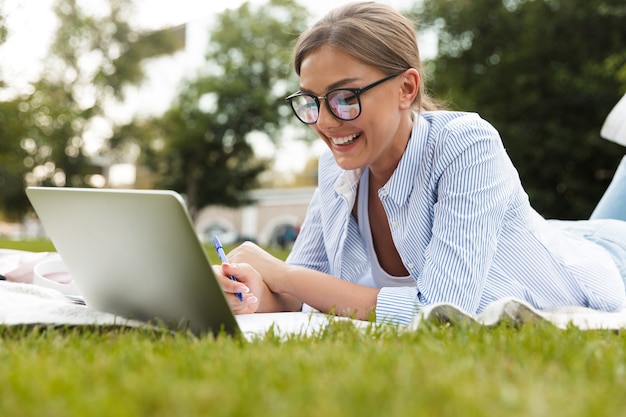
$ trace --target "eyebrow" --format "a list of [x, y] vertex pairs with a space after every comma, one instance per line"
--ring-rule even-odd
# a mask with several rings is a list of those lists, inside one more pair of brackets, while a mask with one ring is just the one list
[[[329, 91], [339, 88], [346, 84], [359, 80], [359, 78], [346, 78], [333, 83], [328, 86], [324, 95]], [[311, 90], [301, 87], [300, 88], [300, 92], [305, 93], [312, 94], [316, 94]]]

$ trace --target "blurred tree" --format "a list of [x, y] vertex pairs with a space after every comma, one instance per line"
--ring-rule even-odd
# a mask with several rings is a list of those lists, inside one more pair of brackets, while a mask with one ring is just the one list
[[435, 81], [429, 85], [436, 95], [459, 109], [478, 112], [499, 130], [508, 151], [517, 167], [532, 204], [546, 217], [587, 218], [605, 189], [624, 150], [616, 145], [601, 139], [599, 133], [604, 119], [626, 90], [626, 3], [622, 0], [605, 0], [597, 2], [585, 0], [425, 0], [415, 11], [424, 27], [436, 28], [439, 36], [438, 57], [427, 66]]
[[[112, 156], [97, 153], [99, 149], [109, 150], [106, 143], [113, 133], [112, 122], [106, 118], [106, 106], [123, 98], [124, 86], [140, 83], [144, 76], [142, 59], [172, 52], [181, 45], [176, 31], [138, 32], [128, 24], [133, 11], [131, 0], [107, 0], [96, 4], [97, 15], [81, 7], [76, 0], [57, 0], [54, 7], [59, 24], [41, 79], [33, 83], [32, 90], [0, 104], [0, 183], [3, 187], [0, 203], [7, 214], [13, 217], [19, 216], [30, 207], [23, 191], [26, 185], [68, 186], [91, 186], [97, 184], [93, 181], [102, 171], [102, 164], [110, 163]], [[89, 2], [90, 11], [95, 3]]]
[[161, 132], [149, 146], [144, 146], [146, 161], [157, 172], [159, 186], [175, 190], [185, 195], [192, 215], [198, 208], [210, 204], [237, 206], [247, 202], [247, 191], [256, 186], [257, 175], [267, 168], [267, 162], [255, 157], [250, 141], [259, 135], [265, 135], [275, 141], [285, 120], [292, 122], [291, 113], [284, 100], [285, 95], [297, 86], [291, 65], [291, 45], [306, 23], [307, 11], [294, 0], [272, 0], [262, 5], [244, 4], [236, 10], [227, 10], [219, 16], [210, 36], [210, 42], [206, 57], [206, 70], [185, 84], [172, 108], [156, 122]]
[[25, 130], [16, 116], [19, 112], [18, 107], [19, 102], [13, 101], [0, 102], [0, 213], [9, 218], [18, 217], [23, 211], [25, 204], [25, 197], [23, 192], [24, 184], [22, 177], [15, 174], [24, 172], [24, 167], [20, 157], [22, 151], [18, 143], [10, 138], [17, 134], [19, 138], [24, 134]]
[[[4, 1], [0, 0], [0, 44], [4, 43], [6, 39], [7, 35], [7, 30], [5, 22], [6, 19], [4, 15]], [[0, 80], [1, 83], [3, 81], [1, 80]]]
[[[17, 112], [17, 103], [13, 102], [4, 102], [0, 101], [0, 155], [6, 154], [11, 152], [10, 143], [6, 140], [12, 132], [17, 131], [14, 126], [9, 125], [15, 123], [15, 118], [9, 118], [8, 115], [15, 115]], [[0, 215], [4, 211], [3, 209], [6, 205], [5, 190], [9, 190], [9, 194], [15, 188], [15, 184], [6, 180], [11, 178], [9, 174], [13, 170], [15, 161], [8, 160], [0, 165]], [[7, 35], [6, 19], [4, 13], [4, 1], [0, 0], [0, 46], [5, 42]], [[0, 76], [0, 89], [5, 87], [5, 80]]]

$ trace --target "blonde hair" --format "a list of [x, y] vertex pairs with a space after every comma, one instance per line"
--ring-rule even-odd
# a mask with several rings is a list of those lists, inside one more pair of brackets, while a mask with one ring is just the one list
[[307, 55], [324, 45], [330, 45], [364, 63], [380, 70], [386, 74], [401, 72], [414, 67], [420, 75], [419, 90], [413, 104], [414, 110], [434, 110], [440, 107], [426, 92], [424, 71], [420, 58], [415, 29], [411, 21], [406, 17], [389, 6], [374, 2], [355, 2], [333, 9], [324, 17], [300, 35], [296, 43], [294, 53], [294, 70], [299, 76], [302, 62]]

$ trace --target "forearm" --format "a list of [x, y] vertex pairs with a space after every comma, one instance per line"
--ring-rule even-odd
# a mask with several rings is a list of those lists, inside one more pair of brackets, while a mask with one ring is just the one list
[[229, 260], [236, 263], [244, 263], [252, 267], [261, 277], [264, 283], [263, 288], [255, 288], [251, 289], [259, 299], [259, 311], [267, 312], [272, 311], [293, 311], [300, 310], [303, 302], [314, 308], [324, 312], [332, 312], [339, 315], [368, 320], [375, 309], [379, 290], [351, 283], [315, 270], [286, 263], [271, 255], [256, 245], [246, 242], [229, 252]]
[[264, 313], [267, 312], [277, 312], [300, 311], [302, 308], [302, 301], [289, 294], [281, 294], [273, 292], [268, 288], [266, 288], [260, 302], [258, 312]]
[[368, 287], [345, 281], [321, 272], [294, 265], [286, 265], [282, 272], [264, 278], [271, 291], [281, 296], [299, 300], [320, 311], [363, 320], [368, 320], [375, 311], [379, 289]]

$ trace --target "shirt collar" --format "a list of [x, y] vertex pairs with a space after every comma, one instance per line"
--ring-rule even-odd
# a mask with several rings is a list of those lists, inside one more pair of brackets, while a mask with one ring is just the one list
[[[414, 113], [414, 122], [412, 132], [403, 155], [390, 179], [383, 187], [391, 198], [399, 205], [405, 204], [414, 186], [414, 178], [416, 178], [424, 150], [429, 128], [428, 123], [419, 113]], [[334, 188], [336, 192], [351, 201], [354, 199], [358, 182], [365, 169], [360, 167], [359, 169], [342, 171], [334, 184]]]
[[356, 188], [360, 178], [363, 173], [364, 169], [363, 168], [359, 168], [354, 170], [348, 170], [342, 171], [337, 179], [334, 184], [334, 188], [336, 192], [351, 201], [354, 199], [356, 192]]
[[392, 198], [397, 205], [403, 205], [408, 199], [415, 185], [415, 180], [422, 160], [429, 129], [428, 122], [418, 113], [414, 113], [414, 122], [412, 132], [406, 148], [396, 168], [391, 177], [383, 188], [391, 199]]

